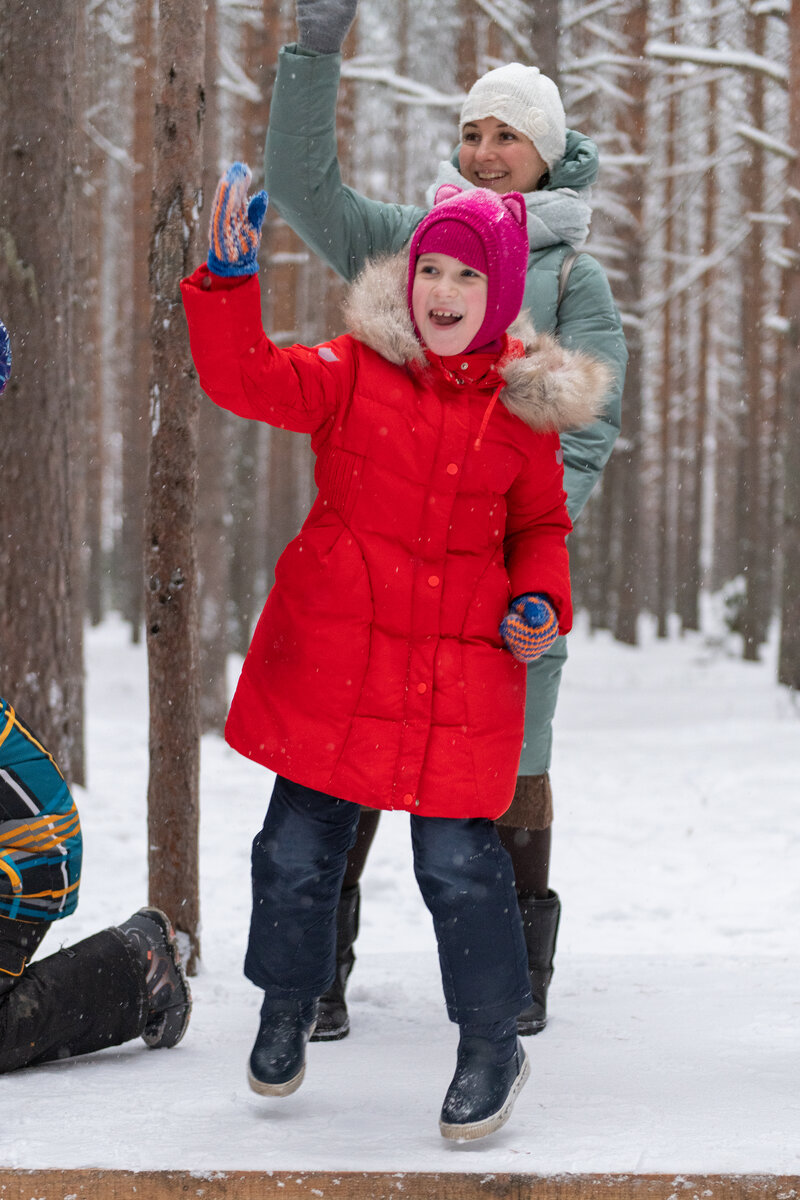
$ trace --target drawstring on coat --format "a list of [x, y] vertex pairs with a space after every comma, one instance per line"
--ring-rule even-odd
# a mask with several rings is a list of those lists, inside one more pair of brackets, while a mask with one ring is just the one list
[[474, 444], [474, 450], [480, 451], [483, 436], [496, 403], [505, 384], [504, 380], [496, 389], [492, 395], [483, 416], [477, 437]]

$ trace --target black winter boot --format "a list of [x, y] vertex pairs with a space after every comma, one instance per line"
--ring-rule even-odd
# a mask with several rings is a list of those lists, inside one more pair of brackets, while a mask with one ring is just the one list
[[353, 947], [359, 927], [360, 891], [358, 883], [352, 887], [342, 889], [336, 915], [336, 974], [333, 984], [320, 998], [316, 1027], [310, 1041], [340, 1040], [348, 1035], [350, 1027], [345, 998], [346, 984], [355, 962]]
[[276, 1000], [265, 998], [261, 1011], [261, 1023], [248, 1063], [248, 1080], [251, 1088], [260, 1095], [281, 1097], [290, 1095], [299, 1088], [304, 1078], [306, 1044], [314, 1028], [317, 1005], [316, 1001]]
[[518, 898], [528, 956], [530, 986], [534, 1002], [519, 1015], [517, 1025], [518, 1033], [523, 1036], [537, 1034], [545, 1028], [547, 1021], [547, 995], [553, 972], [553, 961], [561, 909], [559, 896], [551, 890], [545, 899], [527, 898]]
[[523, 1045], [514, 1034], [510, 1040], [511, 1053], [506, 1038], [500, 1042], [484, 1037], [462, 1033], [459, 1043], [456, 1070], [443, 1103], [439, 1125], [442, 1136], [449, 1139], [469, 1140], [484, 1137], [502, 1127], [508, 1120], [516, 1098], [530, 1075], [529, 1062]]
[[174, 930], [166, 914], [154, 907], [144, 907], [117, 928], [134, 952], [144, 972], [148, 1008], [147, 1021], [141, 1037], [152, 1048], [171, 1048], [181, 1040], [188, 1027], [192, 1004], [190, 989], [181, 961]]

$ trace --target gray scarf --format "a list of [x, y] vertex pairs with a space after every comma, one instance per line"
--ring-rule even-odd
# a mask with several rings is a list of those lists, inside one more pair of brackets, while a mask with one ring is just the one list
[[[590, 189], [583, 189], [580, 194], [572, 189], [562, 188], [536, 191], [523, 194], [528, 214], [527, 220], [530, 249], [536, 250], [561, 243], [567, 243], [576, 248], [582, 245], [588, 237], [591, 214]], [[476, 186], [463, 178], [451, 162], [443, 160], [440, 164], [436, 181], [426, 192], [426, 201], [432, 208], [437, 188], [446, 183], [455, 184], [465, 191], [471, 190]]]

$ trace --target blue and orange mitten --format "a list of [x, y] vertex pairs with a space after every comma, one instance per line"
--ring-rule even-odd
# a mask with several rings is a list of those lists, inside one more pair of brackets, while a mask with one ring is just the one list
[[558, 636], [558, 616], [546, 596], [529, 593], [520, 596], [513, 600], [508, 613], [500, 624], [500, 633], [512, 655], [520, 661], [526, 663], [534, 661], [549, 649]]
[[10, 376], [12, 359], [10, 343], [8, 334], [4, 324], [0, 320], [0, 394], [4, 390]]
[[210, 248], [207, 261], [209, 270], [216, 275], [231, 277], [254, 274], [258, 271], [257, 256], [261, 238], [261, 230], [268, 203], [267, 191], [259, 191], [248, 203], [247, 194], [252, 178], [251, 170], [245, 163], [235, 162], [220, 179], [215, 195], [209, 233]]

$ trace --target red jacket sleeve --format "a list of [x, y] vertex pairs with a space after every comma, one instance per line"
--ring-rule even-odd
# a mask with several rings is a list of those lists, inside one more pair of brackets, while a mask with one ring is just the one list
[[257, 275], [228, 279], [214, 276], [205, 264], [181, 282], [181, 292], [188, 325], [191, 351], [202, 389], [217, 405], [245, 418], [260, 420], [272, 425], [312, 434], [321, 428], [344, 399], [351, 393], [354, 379], [354, 360], [351, 339], [345, 337], [312, 349], [300, 345], [281, 350], [267, 338], [262, 328], [260, 287]]
[[563, 458], [558, 434], [541, 434], [536, 436], [536, 445], [525, 469], [513, 484], [507, 495], [507, 512], [505, 546], [505, 558], [513, 597], [528, 593], [546, 594], [553, 604], [559, 619], [559, 632], [565, 635], [572, 627], [572, 609], [568, 554], [566, 538], [572, 527], [566, 508], [566, 496], [563, 486]]

